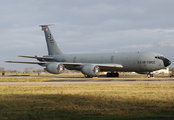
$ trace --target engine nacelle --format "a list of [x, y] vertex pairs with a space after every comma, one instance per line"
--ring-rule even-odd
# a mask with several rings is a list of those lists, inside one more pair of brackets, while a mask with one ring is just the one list
[[98, 66], [92, 65], [86, 65], [81, 68], [81, 72], [85, 75], [91, 76], [95, 77], [93, 76], [98, 76], [100, 72], [100, 68]]
[[64, 65], [59, 63], [49, 63], [46, 67], [46, 71], [50, 73], [57, 74], [63, 73], [65, 68], [64, 69]]

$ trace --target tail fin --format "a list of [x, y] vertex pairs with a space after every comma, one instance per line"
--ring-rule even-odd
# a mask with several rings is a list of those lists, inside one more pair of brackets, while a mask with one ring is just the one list
[[58, 55], [63, 54], [63, 53], [59, 47], [58, 46], [50, 30], [48, 26], [50, 25], [40, 25], [40, 27], [42, 27], [43, 32], [44, 30], [46, 42], [47, 44], [48, 54], [51, 55]]

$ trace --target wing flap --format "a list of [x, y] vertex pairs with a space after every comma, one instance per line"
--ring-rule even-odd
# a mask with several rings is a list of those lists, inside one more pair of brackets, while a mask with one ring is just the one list
[[118, 68], [122, 68], [124, 67], [120, 64], [95, 64], [98, 65], [100, 67], [107, 67]]
[[96, 65], [100, 67], [112, 67], [115, 68], [113, 67], [118, 68], [122, 68], [124, 67], [120, 64], [100, 64], [86, 63], [74, 63], [62, 62], [58, 62], [66, 66], [79, 66], [92, 65]]

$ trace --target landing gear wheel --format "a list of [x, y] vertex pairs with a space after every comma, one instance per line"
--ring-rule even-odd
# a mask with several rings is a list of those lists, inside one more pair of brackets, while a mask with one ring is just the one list
[[148, 73], [147, 76], [149, 78], [153, 77], [153, 74], [152, 73]]
[[110, 77], [119, 77], [119, 73], [117, 72], [115, 73], [107, 73], [107, 75], [105, 76]]
[[115, 77], [119, 77], [119, 73], [117, 72], [118, 73], [114, 73], [116, 74]]
[[86, 78], [92, 78], [92, 76], [86, 75], [83, 76]]

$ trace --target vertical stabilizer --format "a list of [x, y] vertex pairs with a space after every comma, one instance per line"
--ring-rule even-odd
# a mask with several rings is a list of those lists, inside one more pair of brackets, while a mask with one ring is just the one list
[[44, 32], [47, 45], [48, 53], [50, 55], [58, 55], [63, 54], [63, 53], [59, 47], [58, 46], [50, 30], [48, 26], [50, 25], [41, 25], [39, 26], [43, 28], [42, 29]]

